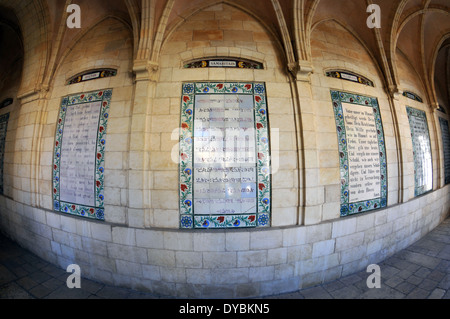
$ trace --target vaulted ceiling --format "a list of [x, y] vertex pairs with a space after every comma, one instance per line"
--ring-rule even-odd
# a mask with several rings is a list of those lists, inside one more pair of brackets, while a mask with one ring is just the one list
[[[46, 70], [40, 73], [43, 79], [50, 77], [53, 70], [70, 45], [96, 24], [107, 17], [115, 17], [130, 26], [134, 36], [135, 60], [157, 62], [159, 51], [163, 42], [178, 25], [191, 15], [207, 7], [220, 3], [226, 3], [245, 11], [263, 24], [282, 44], [287, 64], [292, 65], [297, 64], [308, 65], [311, 61], [310, 37], [313, 29], [323, 21], [333, 20], [341, 24], [355, 36], [366, 48], [379, 66], [383, 73], [387, 91], [393, 94], [401, 89], [397, 68], [398, 54], [402, 54], [414, 68], [425, 89], [429, 103], [450, 105], [449, 88], [448, 82], [450, 71], [449, 45], [450, 37], [450, 0], [261, 0], [255, 1], [241, 0], [85, 0], [0, 0], [2, 11], [0, 23], [2, 38], [0, 74], [15, 56], [3, 45], [4, 41], [14, 41], [13, 47], [20, 51], [22, 38], [25, 56], [30, 53], [27, 33], [31, 33], [29, 23], [24, 21], [27, 16], [23, 10], [31, 11], [30, 15], [34, 16], [35, 28], [40, 28], [42, 41], [35, 46], [46, 46], [46, 52], [42, 54], [41, 63]], [[79, 4], [81, 11], [82, 29], [69, 29], [64, 25], [68, 15], [65, 8], [71, 3]], [[368, 28], [366, 22], [369, 15], [366, 8], [373, 3], [379, 5], [381, 12], [381, 28]], [[18, 33], [11, 26], [22, 32], [22, 37], [13, 36]]]

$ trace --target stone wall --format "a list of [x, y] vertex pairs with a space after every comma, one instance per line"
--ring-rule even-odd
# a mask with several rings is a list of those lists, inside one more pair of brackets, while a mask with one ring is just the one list
[[307, 226], [274, 227], [262, 230], [190, 231], [133, 228], [68, 216], [33, 207], [2, 197], [0, 201], [1, 217], [0, 221], [1, 229], [26, 248], [43, 258], [65, 269], [70, 264], [75, 263], [80, 266], [82, 276], [107, 283], [151, 292], [162, 295], [189, 298], [238, 298], [255, 297], [289, 292], [339, 278], [364, 269], [370, 264], [379, 262], [416, 241], [435, 227], [448, 215], [450, 205], [448, 193], [449, 185], [438, 190], [400, 205], [377, 211]]
[[[109, 212], [105, 216], [105, 220], [109, 222], [125, 224], [127, 220], [128, 186], [133, 183], [128, 181], [128, 152], [130, 148], [130, 137], [131, 115], [133, 111], [133, 80], [131, 74], [132, 46], [130, 29], [119, 20], [112, 18], [108, 18], [101, 21], [74, 43], [63, 55], [64, 57], [57, 69], [53, 82], [53, 88], [49, 94], [45, 120], [43, 124], [42, 145], [39, 167], [40, 206], [51, 210], [53, 206], [52, 195], [52, 166], [56, 126], [62, 97], [73, 94], [111, 88], [112, 96], [108, 119], [108, 128], [105, 158], [105, 166], [108, 172], [105, 176], [105, 209]], [[85, 71], [100, 68], [108, 68], [117, 69], [117, 76], [110, 77], [67, 85], [68, 80], [74, 76]]]
[[[289, 73], [279, 38], [266, 23], [233, 6], [219, 4], [188, 15], [169, 28], [170, 36], [164, 39], [149, 78], [133, 77], [133, 61], [132, 30], [119, 19], [106, 18], [74, 40], [61, 57], [48, 91], [42, 96], [25, 96], [15, 105], [10, 120], [5, 151], [4, 196], [0, 196], [0, 230], [42, 258], [65, 268], [72, 263], [80, 265], [83, 276], [110, 284], [145, 290], [164, 295], [182, 297], [256, 297], [292, 291], [345, 276], [382, 260], [417, 240], [439, 224], [449, 214], [449, 186], [443, 185], [443, 164], [437, 115], [424, 103], [415, 102], [398, 94], [387, 95], [381, 73], [370, 51], [347, 28], [332, 20], [314, 25], [311, 44], [313, 72], [309, 81], [299, 80]], [[178, 129], [180, 122], [181, 86], [184, 81], [260, 81], [266, 83], [270, 128], [277, 131], [278, 141], [272, 131], [272, 155], [277, 156], [278, 166], [273, 176], [272, 193], [272, 227], [266, 229], [216, 230], [180, 230], [178, 203], [178, 164], [171, 159], [173, 154], [177, 155]], [[108, 88], [113, 89], [109, 118], [105, 159], [105, 221], [90, 220], [52, 211], [52, 164], [56, 124], [61, 98], [68, 95]], [[334, 89], [376, 97], [379, 103], [385, 136], [388, 165], [388, 208], [348, 217], [339, 218], [340, 184], [337, 137], [330, 92]], [[427, 113], [433, 157], [433, 191], [414, 199], [414, 168], [410, 130], [405, 108], [408, 104]], [[186, 69], [182, 66], [187, 62], [206, 57], [232, 57], [250, 59], [263, 63], [263, 70], [213, 68]], [[70, 76], [98, 67], [112, 67], [118, 70], [117, 76], [65, 86]], [[398, 59], [399, 73], [404, 88], [426, 96], [407, 60]], [[324, 72], [331, 69], [342, 69], [360, 74], [375, 82], [373, 87], [327, 77]]]
[[[272, 226], [293, 225], [298, 223], [299, 189], [297, 168], [296, 135], [292, 97], [288, 76], [281, 60], [277, 42], [263, 25], [247, 14], [229, 6], [219, 5], [204, 10], [191, 16], [174, 30], [170, 38], [163, 43], [160, 61], [159, 79], [156, 88], [151, 125], [152, 136], [158, 142], [152, 143], [150, 158], [151, 169], [154, 173], [154, 180], [152, 192], [152, 205], [154, 218], [153, 226], [175, 228], [179, 225], [178, 201], [173, 199], [178, 198], [178, 165], [170, 159], [172, 150], [177, 151], [177, 140], [171, 137], [173, 131], [177, 132], [180, 125], [180, 107], [181, 85], [183, 81], [261, 81], [266, 82], [270, 127], [278, 130], [279, 139], [271, 139], [273, 154], [277, 151], [279, 159], [279, 168], [273, 176], [273, 191], [272, 208], [273, 212]], [[184, 69], [182, 65], [192, 60], [213, 56], [242, 58], [264, 62], [264, 70], [259, 70], [214, 68], [192, 69]]]

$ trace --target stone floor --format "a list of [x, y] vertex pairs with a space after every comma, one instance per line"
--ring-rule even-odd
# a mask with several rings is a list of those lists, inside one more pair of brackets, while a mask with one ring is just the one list
[[[381, 288], [368, 288], [366, 282], [370, 273], [363, 271], [344, 277], [329, 283], [305, 289], [292, 293], [268, 297], [267, 299], [399, 299], [407, 298], [420, 299], [450, 299], [450, 218], [448, 218], [425, 237], [379, 264], [381, 271]], [[69, 289], [66, 284], [69, 273], [43, 260], [19, 246], [4, 236], [0, 234], [0, 299], [156, 299], [160, 297], [150, 294], [106, 285], [82, 278], [81, 289]]]

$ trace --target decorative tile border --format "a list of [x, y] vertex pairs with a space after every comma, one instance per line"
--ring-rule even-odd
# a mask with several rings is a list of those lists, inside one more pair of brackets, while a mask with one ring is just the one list
[[67, 85], [88, 81], [96, 79], [109, 77], [116, 76], [117, 74], [117, 70], [115, 69], [99, 69], [97, 70], [91, 70], [78, 75], [74, 76], [67, 81]]
[[[331, 95], [332, 99], [338, 138], [341, 185], [341, 203], [340, 212], [341, 216], [345, 216], [380, 208], [387, 206], [387, 166], [383, 128], [377, 99], [373, 98], [344, 92], [335, 91], [331, 91]], [[342, 103], [349, 103], [364, 106], [369, 108], [373, 111], [377, 133], [380, 169], [380, 197], [362, 201], [354, 202], [350, 202], [350, 196], [349, 181], [350, 177], [349, 168], [349, 161], [347, 137], [345, 121]]]
[[[53, 162], [53, 200], [54, 210], [61, 212], [95, 219], [104, 220], [104, 160], [106, 139], [105, 141], [109, 113], [108, 112], [113, 89], [111, 89], [97, 91], [73, 95], [64, 97], [61, 102], [56, 131]], [[81, 205], [77, 203], [73, 203], [65, 202], [60, 200], [60, 173], [62, 140], [63, 138], [66, 113], [70, 106], [87, 103], [97, 102], [99, 101], [103, 102], [101, 104], [98, 125], [96, 128], [97, 132], [96, 150], [94, 155], [95, 159], [95, 206]]]
[[372, 81], [360, 75], [351, 72], [343, 71], [331, 70], [333, 71], [329, 71], [325, 72], [325, 76], [345, 80], [369, 86], [374, 87], [374, 85]]
[[[200, 83], [184, 83], [182, 90], [180, 138], [180, 154], [179, 175], [180, 187], [179, 191], [180, 227], [185, 229], [196, 228], [233, 228], [256, 227], [270, 227], [271, 211], [271, 187], [270, 164], [270, 149], [268, 127], [267, 102], [264, 83], [238, 83], [216, 82], [202, 82]], [[257, 160], [256, 164], [257, 172], [257, 214], [218, 215], [195, 215], [193, 192], [193, 158], [195, 138], [193, 135], [195, 103], [195, 96], [206, 94], [240, 94], [252, 96], [255, 122], [256, 142], [256, 152]]]
[[447, 120], [441, 117], [439, 117], [439, 122], [440, 124], [442, 141], [444, 158], [444, 168], [445, 184], [449, 184], [450, 182], [450, 138], [449, 125]]
[[[415, 191], [415, 196], [421, 195], [432, 190], [432, 164], [431, 145], [426, 115], [426, 112], [407, 106], [406, 109], [410, 126], [413, 147], [414, 167]], [[425, 174], [421, 174], [424, 170], [426, 170]]]
[[205, 59], [189, 62], [184, 65], [184, 68], [229, 68], [252, 69], [264, 69], [263, 64], [258, 62], [249, 60], [233, 58], [213, 58], [209, 59]]
[[421, 103], [423, 103], [423, 101], [421, 97], [420, 97], [416, 94], [408, 91], [404, 91], [402, 94], [404, 96], [410, 99], [417, 101]]
[[3, 176], [4, 168], [5, 143], [7, 131], [7, 128], [10, 114], [8, 113], [7, 113], [0, 116], [0, 194], [4, 194]]

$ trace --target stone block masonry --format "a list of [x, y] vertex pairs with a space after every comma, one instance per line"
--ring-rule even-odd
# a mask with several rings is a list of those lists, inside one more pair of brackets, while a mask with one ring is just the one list
[[[398, 206], [310, 226], [278, 227], [261, 230], [183, 231], [124, 227], [98, 221], [87, 221], [83, 219], [19, 204], [8, 198], [0, 197], [0, 228], [27, 249], [63, 269], [73, 262], [79, 264], [84, 277], [99, 280], [108, 285], [117, 285], [161, 295], [191, 298], [219, 297], [224, 298], [256, 297], [290, 292], [331, 281], [365, 269], [368, 264], [381, 262], [396, 252], [415, 242], [434, 228], [448, 216], [450, 203], [446, 195], [448, 191], [448, 186], [416, 199], [400, 210]], [[403, 258], [418, 263], [424, 267], [433, 268], [434, 258], [424, 259], [420, 253], [407, 251]], [[444, 204], [439, 207], [433, 204], [434, 200], [439, 200]], [[404, 223], [405, 219], [416, 221], [413, 223]]]

